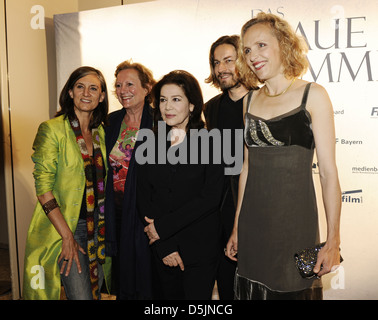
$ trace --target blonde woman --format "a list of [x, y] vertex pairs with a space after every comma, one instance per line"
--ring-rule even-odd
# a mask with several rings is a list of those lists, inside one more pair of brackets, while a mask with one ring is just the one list
[[241, 33], [241, 52], [238, 62], [238, 69], [242, 78], [253, 86], [260, 85], [260, 90], [250, 92], [244, 100], [245, 128], [245, 159], [239, 182], [238, 202], [233, 232], [228, 243], [226, 253], [231, 259], [239, 261], [235, 284], [236, 299], [322, 299], [321, 282], [315, 278], [310, 280], [302, 278], [296, 269], [293, 256], [296, 251], [315, 245], [319, 240], [317, 205], [312, 177], [312, 164], [315, 148], [320, 170], [320, 178], [327, 221], [327, 233], [326, 246], [319, 252], [317, 265], [314, 270], [320, 277], [339, 264], [341, 194], [335, 160], [335, 134], [332, 104], [325, 89], [316, 83], [309, 83], [298, 78], [307, 71], [306, 47], [286, 21], [274, 15], [262, 13], [243, 26]]

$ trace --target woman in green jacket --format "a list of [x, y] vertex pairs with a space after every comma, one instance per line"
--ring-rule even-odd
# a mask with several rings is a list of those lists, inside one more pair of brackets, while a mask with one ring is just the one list
[[106, 267], [105, 256], [104, 192], [105, 187], [106, 163], [103, 159], [106, 154], [103, 125], [106, 120], [108, 111], [108, 100], [106, 83], [101, 72], [91, 67], [80, 67], [71, 74], [61, 93], [59, 102], [61, 107], [55, 118], [44, 122], [40, 125], [34, 142], [32, 159], [35, 165], [33, 173], [38, 201], [36, 205], [27, 236], [23, 291], [23, 299], [59, 299], [62, 280], [68, 300], [99, 299]]

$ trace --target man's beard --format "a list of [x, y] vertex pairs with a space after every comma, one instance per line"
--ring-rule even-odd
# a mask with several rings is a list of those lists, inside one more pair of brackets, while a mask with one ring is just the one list
[[219, 79], [220, 74], [218, 77], [220, 87], [222, 91], [224, 91], [232, 89], [238, 86], [240, 86], [240, 83], [238, 79], [235, 79], [234, 75], [230, 73], [226, 73], [229, 74], [232, 76], [231, 81], [223, 82]]

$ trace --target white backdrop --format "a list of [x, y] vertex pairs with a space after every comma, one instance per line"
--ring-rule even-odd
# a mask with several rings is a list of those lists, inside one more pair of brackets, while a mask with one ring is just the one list
[[[328, 0], [307, 1], [279, 0], [254, 1], [246, 0], [231, 1], [219, 0], [160, 0], [143, 3], [55, 16], [57, 55], [58, 93], [73, 69], [83, 65], [90, 65], [99, 69], [104, 73], [111, 94], [113, 90], [115, 68], [121, 62], [130, 58], [145, 65], [152, 70], [156, 79], [175, 69], [183, 69], [192, 73], [199, 80], [206, 101], [219, 92], [203, 82], [209, 74], [208, 53], [211, 44], [222, 35], [239, 34], [242, 25], [260, 11], [271, 12], [279, 15], [290, 22], [295, 29], [306, 38], [310, 47], [309, 58], [311, 67], [304, 79], [318, 82], [327, 89], [334, 105], [337, 141], [337, 161], [343, 194], [343, 203], [341, 225], [342, 254], [345, 260], [338, 271], [323, 277], [325, 299], [378, 299], [378, 279], [376, 275], [378, 234], [378, 199], [376, 191], [378, 179], [378, 103], [376, 98], [378, 74], [378, 0], [343, 0], [341, 6], [340, 1]], [[325, 220], [319, 184], [317, 162], [314, 158], [314, 175], [320, 210], [321, 235], [324, 240], [326, 232]], [[121, 108], [117, 100], [111, 95], [110, 104], [111, 111]]]

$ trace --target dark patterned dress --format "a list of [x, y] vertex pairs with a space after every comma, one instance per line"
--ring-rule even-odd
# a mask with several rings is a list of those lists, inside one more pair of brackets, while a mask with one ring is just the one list
[[243, 201], [239, 218], [238, 228], [238, 268], [235, 281], [235, 299], [322, 299], [322, 291], [320, 281], [303, 279], [299, 274], [294, 263], [294, 253], [301, 249], [315, 245], [319, 240], [317, 207], [312, 175], [312, 167], [315, 144], [311, 124], [311, 117], [306, 108], [307, 98], [311, 83], [305, 89], [301, 105], [289, 112], [274, 118], [267, 120], [255, 116], [249, 113], [252, 90], [248, 98], [248, 111], [245, 116], [245, 127], [244, 138], [248, 148], [249, 166]]

